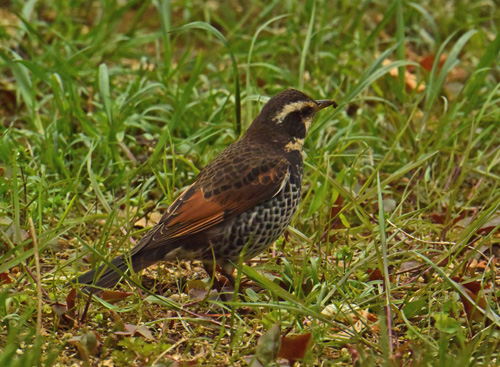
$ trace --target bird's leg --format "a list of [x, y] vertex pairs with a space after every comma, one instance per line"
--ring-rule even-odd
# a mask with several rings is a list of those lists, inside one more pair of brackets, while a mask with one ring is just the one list
[[215, 263], [211, 261], [206, 261], [208, 262], [203, 262], [203, 265], [207, 274], [211, 277], [212, 283], [212, 289], [216, 289], [220, 294], [222, 291], [223, 284], [217, 279], [216, 274], [216, 267]]
[[233, 264], [227, 261], [226, 261], [221, 264], [220, 269], [221, 269], [221, 273], [229, 282], [234, 290], [236, 288], [235, 284], [235, 280], [232, 274], [233, 274], [235, 268]]
[[[233, 296], [232, 294], [236, 288], [235, 284], [235, 280], [232, 274], [235, 268], [233, 264], [229, 262], [225, 261], [219, 264], [220, 273], [228, 280], [231, 285], [232, 290], [231, 293], [222, 293], [223, 283], [217, 279], [215, 272], [217, 267], [214, 262], [204, 262], [203, 264], [206, 271], [212, 278], [213, 282], [212, 288], [218, 290], [219, 294], [222, 301], [227, 302], [233, 301]], [[240, 292], [238, 292], [238, 296], [242, 296]]]

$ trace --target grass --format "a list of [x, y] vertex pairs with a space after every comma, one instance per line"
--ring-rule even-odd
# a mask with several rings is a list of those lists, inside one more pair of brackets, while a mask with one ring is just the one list
[[[276, 363], [272, 327], [278, 323], [281, 336], [311, 333], [312, 343], [301, 365], [499, 366], [498, 264], [500, 197], [499, 9], [492, 2], [460, 1], [385, 2], [341, 1], [234, 2], [106, 1], [11, 2], [0, 5], [0, 269], [0, 362], [1, 366], [76, 365], [247, 365], [256, 353], [263, 362]], [[238, 276], [244, 295], [230, 302], [204, 297], [208, 279], [198, 263], [163, 264], [127, 278], [146, 287], [118, 287], [133, 294], [115, 303], [97, 299], [90, 303], [86, 319], [81, 321], [87, 299], [77, 297], [75, 311], [67, 310], [67, 281], [90, 267], [82, 258], [90, 252], [95, 265], [132, 246], [130, 238], [138, 239], [152, 223], [138, 220], [164, 210], [209, 161], [244, 132], [267, 98], [289, 87], [299, 88], [315, 98], [334, 98], [341, 107], [319, 115], [305, 143], [306, 165], [301, 208], [286, 236], [259, 258], [241, 267]], [[474, 312], [476, 302], [483, 310]]]

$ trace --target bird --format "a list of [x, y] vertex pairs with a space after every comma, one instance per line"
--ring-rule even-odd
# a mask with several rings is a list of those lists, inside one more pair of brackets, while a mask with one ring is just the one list
[[190, 260], [200, 260], [209, 276], [213, 276], [214, 286], [221, 290], [221, 283], [214, 277], [217, 269], [234, 286], [233, 273], [241, 255], [243, 261], [248, 261], [266, 250], [282, 235], [296, 211], [300, 199], [303, 170], [302, 150], [307, 133], [317, 112], [329, 106], [338, 107], [333, 100], [314, 100], [302, 92], [294, 89], [286, 89], [268, 100], [242, 137], [224, 150], [200, 171], [194, 182], [173, 201], [156, 225], [149, 230], [129, 253], [118, 256], [111, 261], [112, 268], [105, 264], [82, 275], [72, 282], [86, 286], [82, 289], [89, 294], [105, 288], [111, 288], [119, 282], [123, 273], [131, 268], [137, 272], [161, 261]]

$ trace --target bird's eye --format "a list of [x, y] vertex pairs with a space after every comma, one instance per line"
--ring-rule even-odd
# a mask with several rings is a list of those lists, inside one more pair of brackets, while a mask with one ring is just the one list
[[314, 111], [312, 107], [311, 107], [308, 106], [301, 109], [301, 113], [302, 117], [308, 117], [312, 115]]

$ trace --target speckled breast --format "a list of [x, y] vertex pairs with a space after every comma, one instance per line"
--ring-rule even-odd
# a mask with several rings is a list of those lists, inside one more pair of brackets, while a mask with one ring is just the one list
[[265, 250], [275, 241], [280, 237], [290, 222], [297, 208], [300, 196], [300, 191], [301, 175], [291, 175], [284, 187], [276, 196], [233, 218], [217, 236], [209, 240], [212, 248], [203, 254], [203, 258], [208, 260], [213, 258], [212, 247], [216, 256], [232, 260], [233, 262], [237, 262], [242, 251], [245, 250], [244, 261], [248, 260], [256, 256]]

